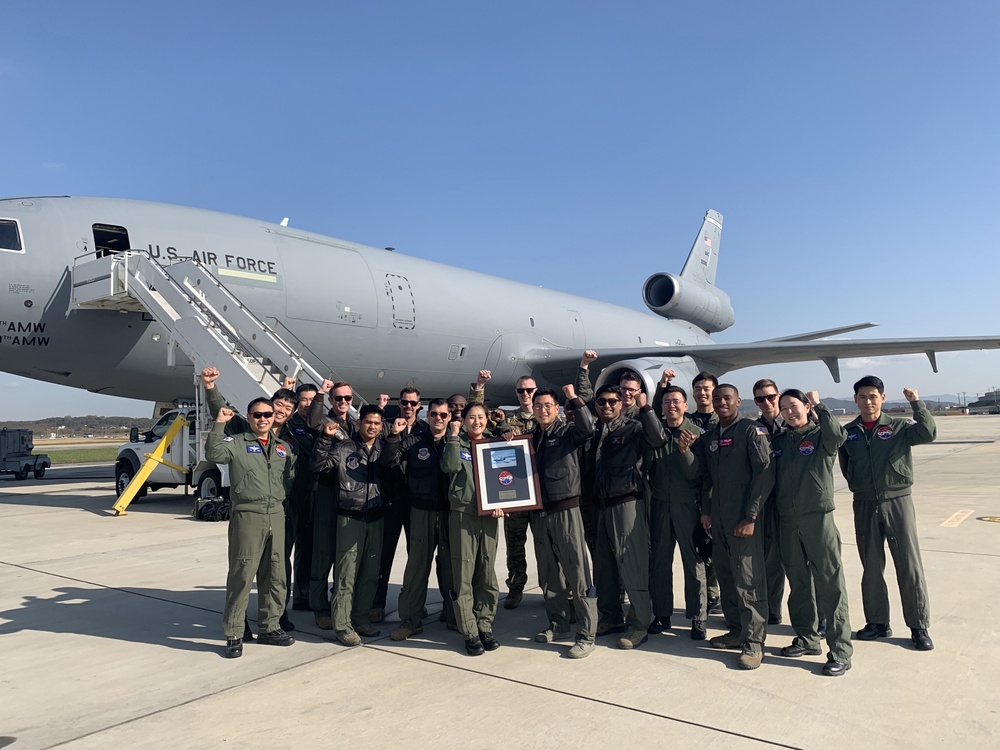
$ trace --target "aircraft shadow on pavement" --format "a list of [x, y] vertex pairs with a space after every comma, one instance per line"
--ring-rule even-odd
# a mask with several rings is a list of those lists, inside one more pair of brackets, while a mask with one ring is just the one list
[[[117, 641], [125, 641], [197, 652], [218, 652], [222, 640], [221, 609], [225, 597], [223, 587], [181, 591], [134, 588], [128, 590], [90, 587], [64, 586], [53, 589], [48, 596], [24, 596], [20, 605], [0, 612], [0, 636], [27, 631], [89, 636]], [[256, 615], [256, 596], [251, 596], [251, 613]]]

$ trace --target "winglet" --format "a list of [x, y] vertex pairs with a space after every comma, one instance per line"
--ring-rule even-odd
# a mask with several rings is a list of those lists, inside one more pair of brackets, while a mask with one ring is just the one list
[[680, 275], [684, 278], [703, 286], [715, 286], [719, 250], [721, 239], [723, 218], [721, 214], [714, 210], [708, 210]]

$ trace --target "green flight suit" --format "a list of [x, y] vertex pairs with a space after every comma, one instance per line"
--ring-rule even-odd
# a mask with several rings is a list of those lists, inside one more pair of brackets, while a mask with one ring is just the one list
[[459, 436], [447, 435], [441, 462], [442, 471], [449, 475], [450, 529], [451, 555], [456, 596], [455, 613], [457, 626], [466, 639], [478, 638], [480, 633], [491, 632], [499, 598], [499, 587], [495, 570], [495, 560], [498, 537], [498, 521], [491, 516], [479, 516], [475, 495], [471, 448], [467, 436], [463, 433]]
[[866, 622], [887, 625], [890, 617], [888, 595], [884, 576], [886, 540], [892, 554], [903, 610], [905, 624], [912, 629], [929, 628], [929, 601], [917, 534], [915, 512], [911, 492], [913, 480], [912, 446], [933, 442], [936, 437], [936, 424], [923, 402], [918, 400], [911, 403], [913, 419], [892, 418], [883, 412], [871, 432], [865, 429], [860, 416], [846, 426], [847, 437], [839, 452], [840, 466], [854, 497], [853, 504], [858, 551], [863, 565], [862, 596]]
[[[509, 591], [522, 593], [527, 581], [526, 547], [530, 518], [529, 512], [512, 512], [504, 516], [503, 525], [506, 547], [506, 562], [508, 573], [506, 584]], [[490, 431], [497, 436], [510, 431], [516, 435], [529, 434], [534, 430], [536, 423], [532, 412], [519, 411], [515, 412], [506, 412], [505, 422], [490, 424]], [[484, 403], [484, 390], [475, 390], [474, 383], [469, 392], [468, 403]]]
[[261, 632], [268, 633], [279, 629], [279, 620], [284, 611], [287, 592], [284, 561], [284, 501], [294, 481], [295, 457], [290, 444], [272, 435], [264, 445], [252, 432], [225, 436], [225, 423], [216, 422], [206, 441], [205, 456], [217, 464], [229, 464], [231, 483], [230, 497], [232, 507], [229, 529], [229, 565], [223, 623], [226, 639], [241, 638], [244, 628], [244, 619], [255, 573], [258, 581], [258, 621]]
[[648, 451], [643, 460], [651, 492], [650, 507], [650, 590], [654, 616], [669, 619], [674, 608], [673, 585], [673, 558], [675, 546], [679, 548], [684, 575], [685, 618], [704, 621], [707, 617], [706, 580], [704, 563], [695, 550], [693, 532], [700, 523], [701, 509], [701, 482], [696, 471], [690, 470], [694, 463], [693, 452], [679, 453], [678, 442], [681, 433], [686, 430], [700, 436], [702, 430], [686, 417], [677, 428], [662, 424], [668, 440], [664, 446]]
[[819, 422], [810, 422], [798, 429], [786, 428], [775, 437], [772, 445], [776, 474], [776, 509], [779, 520], [780, 550], [790, 589], [788, 605], [792, 627], [808, 648], [819, 648], [818, 611], [827, 617], [826, 637], [832, 659], [849, 665], [853, 651], [847, 593], [842, 564], [840, 535], [833, 518], [834, 504], [833, 465], [839, 448], [846, 438], [846, 432], [824, 404], [819, 404], [815, 409]]
[[761, 650], [766, 636], [767, 610], [763, 545], [760, 531], [756, 527], [749, 538], [735, 537], [735, 527], [742, 520], [756, 522], [760, 507], [772, 489], [774, 480], [771, 452], [766, 430], [752, 419], [739, 418], [726, 429], [716, 424], [695, 442], [695, 453], [703, 481], [703, 502], [705, 514], [712, 518], [713, 556], [720, 586], [724, 616], [731, 633], [740, 633], [745, 646], [756, 652]]

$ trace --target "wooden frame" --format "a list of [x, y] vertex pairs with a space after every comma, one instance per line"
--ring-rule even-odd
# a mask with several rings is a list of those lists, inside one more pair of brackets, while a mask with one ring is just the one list
[[525, 435], [507, 439], [474, 440], [471, 445], [476, 497], [479, 516], [492, 515], [493, 511], [499, 509], [506, 511], [525, 511], [542, 509], [541, 492], [536, 470], [534, 452], [530, 436]]

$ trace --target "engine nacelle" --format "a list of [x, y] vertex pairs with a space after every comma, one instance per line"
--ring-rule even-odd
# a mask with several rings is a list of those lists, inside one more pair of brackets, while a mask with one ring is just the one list
[[664, 273], [657, 273], [648, 278], [644, 284], [642, 293], [644, 302], [651, 311], [665, 318], [682, 320], [692, 324], [709, 333], [721, 332], [733, 325], [735, 318], [730, 299], [726, 293], [714, 287], [708, 287], [692, 283], [672, 274]]
[[[602, 370], [593, 386], [595, 390], [606, 384], [618, 385], [622, 373], [632, 371], [638, 374], [648, 399], [652, 399], [663, 371], [668, 368], [675, 371], [676, 377], [672, 380], [672, 384], [682, 387], [688, 395], [689, 408], [693, 411], [694, 407], [691, 397], [691, 380], [700, 370], [690, 357], [667, 358], [663, 357], [647, 357], [615, 362]], [[653, 405], [655, 412], [660, 413], [659, 405]]]

